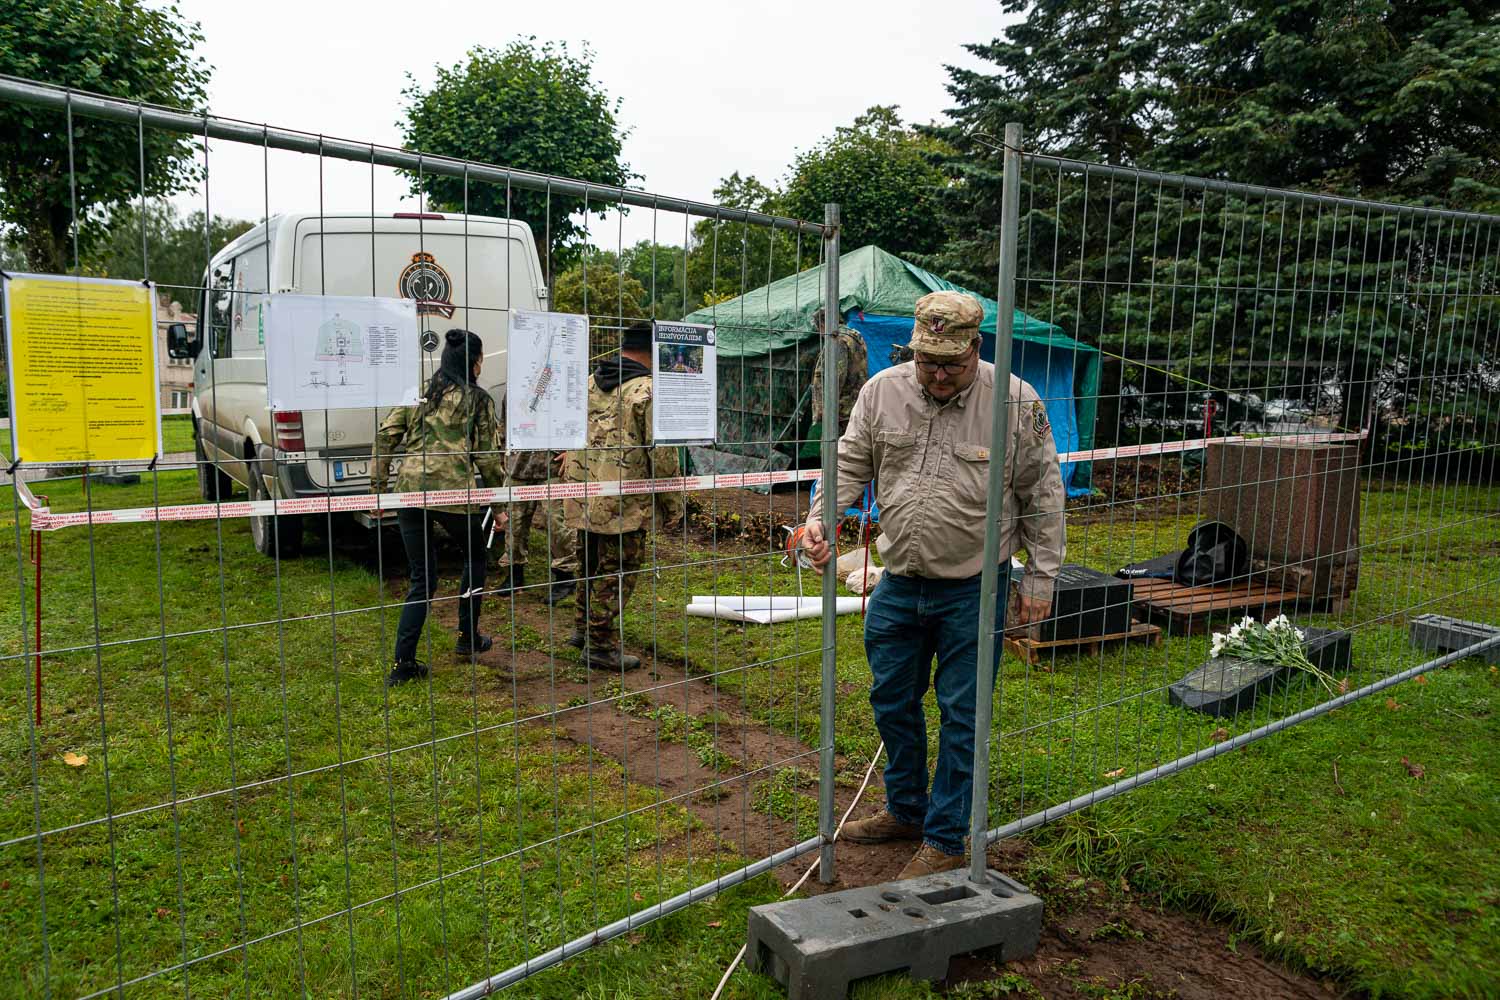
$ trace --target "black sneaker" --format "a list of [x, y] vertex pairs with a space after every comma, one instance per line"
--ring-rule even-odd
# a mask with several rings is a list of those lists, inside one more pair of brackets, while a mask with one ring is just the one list
[[493, 647], [493, 637], [478, 632], [473, 639], [460, 633], [455, 648], [455, 656], [467, 656], [488, 651]]
[[546, 604], [551, 605], [559, 604], [573, 594], [577, 587], [577, 581], [574, 575], [565, 571], [557, 571], [553, 574], [551, 587], [543, 599]]
[[578, 629], [574, 629], [567, 640], [567, 644], [577, 649], [582, 650], [585, 646], [587, 641], [585, 631]]
[[387, 686], [391, 687], [428, 676], [430, 671], [428, 665], [414, 660], [398, 661], [388, 675], [386, 682]]

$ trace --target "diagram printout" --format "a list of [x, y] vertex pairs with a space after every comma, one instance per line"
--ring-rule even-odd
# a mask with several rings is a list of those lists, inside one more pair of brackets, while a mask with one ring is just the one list
[[308, 410], [416, 405], [420, 400], [419, 337], [415, 303], [407, 299], [282, 294], [271, 296], [266, 321], [266, 360], [269, 392], [272, 410]]
[[506, 409], [508, 450], [564, 450], [587, 446], [588, 319], [585, 315], [514, 310], [510, 314]]

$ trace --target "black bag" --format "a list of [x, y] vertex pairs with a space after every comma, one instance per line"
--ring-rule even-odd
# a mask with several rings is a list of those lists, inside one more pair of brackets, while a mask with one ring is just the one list
[[1246, 576], [1250, 568], [1249, 549], [1243, 539], [1226, 523], [1215, 521], [1205, 521], [1194, 527], [1188, 535], [1186, 548], [1178, 557], [1172, 578], [1176, 583], [1186, 586], [1207, 586]]
[[1127, 565], [1116, 572], [1116, 577], [1129, 580], [1138, 579], [1174, 579], [1177, 564], [1182, 554], [1175, 552], [1147, 560]]

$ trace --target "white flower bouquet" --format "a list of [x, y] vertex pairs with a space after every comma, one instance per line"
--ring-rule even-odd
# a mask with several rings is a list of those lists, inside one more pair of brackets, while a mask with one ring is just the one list
[[1229, 657], [1276, 666], [1290, 667], [1311, 674], [1332, 694], [1334, 687], [1334, 678], [1311, 662], [1303, 652], [1304, 633], [1290, 622], [1285, 615], [1279, 615], [1267, 624], [1262, 624], [1247, 616], [1225, 633], [1213, 633], [1210, 652], [1212, 658]]

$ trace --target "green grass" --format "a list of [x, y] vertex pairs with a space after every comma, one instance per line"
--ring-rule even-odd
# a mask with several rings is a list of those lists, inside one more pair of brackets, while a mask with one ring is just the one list
[[[434, 681], [384, 697], [383, 670], [400, 592], [340, 553], [273, 564], [253, 554], [242, 522], [162, 524], [160, 581], [154, 526], [99, 527], [91, 540], [98, 585], [90, 585], [90, 533], [77, 529], [46, 535], [45, 645], [79, 649], [47, 658], [44, 724], [32, 734], [25, 664], [0, 666], [0, 841], [90, 821], [106, 811], [99, 702], [105, 703], [112, 811], [150, 810], [44, 838], [48, 953], [43, 955], [35, 840], [0, 847], [0, 969], [0, 996], [84, 994], [183, 960], [259, 936], [274, 937], [191, 966], [191, 991], [279, 997], [303, 980], [314, 995], [439, 995], [745, 862], [704, 848], [709, 833], [652, 789], [626, 782], [613, 760], [555, 740], [545, 723], [519, 723], [509, 678], [451, 661], [451, 637], [430, 628]], [[1469, 661], [1380, 697], [1364, 701], [1055, 824], [1033, 835], [1039, 865], [1113, 876], [1237, 924], [1243, 937], [1370, 992], [1420, 996], [1487, 995], [1500, 981], [1493, 950], [1500, 893], [1500, 789], [1490, 765], [1500, 740], [1493, 704], [1500, 682], [1487, 667]], [[1181, 755], [1318, 701], [1307, 682], [1278, 691], [1247, 717], [1225, 723], [1167, 708], [1162, 688], [1207, 656], [1207, 636], [1031, 668], [1006, 659], [999, 689], [991, 823], [999, 824]], [[1405, 615], [1427, 611], [1500, 622], [1500, 490], [1450, 489], [1366, 493], [1359, 598], [1340, 615], [1311, 623], [1356, 625], [1353, 686], [1424, 661], [1405, 641]], [[680, 614], [692, 593], [797, 592], [798, 579], [772, 555], [667, 543], [637, 590], [624, 622], [630, 644], [684, 659], [755, 718], [817, 745], [820, 622], [738, 627]], [[744, 908], [778, 894], [765, 878], [532, 979], [525, 996], [705, 996], [744, 937]], [[1122, 508], [1112, 522], [1072, 529], [1068, 559], [1108, 569], [1178, 544], [1195, 512], [1138, 518]], [[858, 615], [839, 619], [837, 738], [844, 774], [860, 774], [876, 749]], [[601, 686], [624, 712], [650, 717], [708, 767], [760, 766], [704, 720]], [[0, 523], [14, 581], [0, 589], [0, 613], [17, 624], [2, 642], [6, 655], [21, 653], [31, 573], [6, 489]], [[774, 771], [753, 805], [807, 830], [815, 817], [806, 759]], [[488, 623], [520, 648], [548, 650], [553, 642], [491, 602]], [[861, 986], [863, 997], [923, 997], [932, 991], [895, 978]], [[100, 507], [150, 503], [154, 483], [97, 492]], [[158, 478], [163, 503], [195, 499], [190, 473]], [[729, 996], [775, 997], [771, 981], [739, 972]], [[136, 997], [182, 990], [180, 972], [125, 990]], [[76, 482], [49, 488], [56, 511], [85, 505]], [[1021, 984], [1003, 979], [960, 995], [1026, 995]], [[655, 844], [681, 845], [690, 828], [697, 838], [659, 871]], [[161, 635], [201, 633], [95, 649], [94, 643]], [[556, 659], [560, 677], [578, 673], [570, 650]], [[571, 604], [553, 618], [558, 634], [571, 627]], [[1421, 781], [1409, 776], [1401, 756], [1426, 768]], [[89, 754], [83, 768], [63, 763], [67, 752]], [[118, 920], [109, 871], [118, 870]], [[125, 967], [115, 967], [117, 928]]]
[[169, 415], [161, 418], [162, 449], [164, 454], [194, 451], [194, 444], [191, 417], [184, 415]]
[[[270, 939], [193, 965], [186, 975], [194, 993], [283, 996], [304, 979], [313, 996], [442, 994], [745, 863], [709, 845], [701, 830], [690, 847], [681, 839], [692, 819], [649, 788], [625, 783], [614, 761], [556, 741], [545, 724], [516, 724], [509, 683], [451, 660], [451, 637], [431, 629], [435, 683], [402, 688], [386, 702], [383, 682], [395, 612], [369, 611], [329, 621], [328, 609], [378, 606], [381, 590], [370, 572], [339, 557], [282, 562], [279, 583], [286, 615], [313, 618], [275, 627], [276, 566], [252, 552], [243, 522], [224, 522], [221, 540], [213, 524], [163, 524], [160, 602], [153, 526], [95, 533], [97, 592], [90, 584], [88, 531], [46, 536], [45, 641], [50, 649], [161, 634], [229, 624], [240, 629], [51, 655], [44, 663], [44, 721], [31, 731], [27, 662], [11, 660], [4, 672], [0, 840], [84, 824], [45, 838], [42, 883], [34, 838], [0, 849], [0, 996], [82, 995], [254, 937]], [[678, 996], [701, 995], [741, 941], [744, 903], [776, 894], [765, 878], [746, 890], [636, 935], [635, 947], [602, 950], [534, 981], [532, 995], [573, 997], [583, 982], [611, 992], [624, 982], [675, 983]], [[162, 474], [162, 502], [192, 501], [191, 474]], [[108, 735], [109, 801], [114, 814], [143, 810], [110, 824], [96, 823], [106, 800], [100, 690]], [[174, 972], [125, 991], [141, 997], [180, 991], [184, 975]], [[116, 506], [150, 501], [149, 482], [98, 494]], [[56, 483], [48, 490], [55, 510], [80, 507], [77, 483]], [[7, 509], [0, 528], [16, 568], [15, 521]], [[18, 623], [23, 613], [12, 584], [0, 612]], [[3, 640], [6, 654], [22, 651], [15, 627]], [[39, 900], [44, 883], [47, 911], [45, 955]], [[64, 763], [66, 752], [89, 756], [82, 768]], [[671, 851], [659, 872], [656, 843]], [[39, 796], [32, 795], [33, 739]], [[291, 928], [330, 915], [298, 935]], [[212, 794], [238, 783], [237, 795]]]

